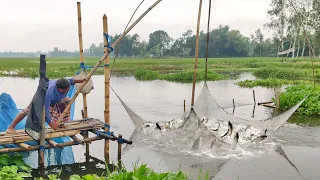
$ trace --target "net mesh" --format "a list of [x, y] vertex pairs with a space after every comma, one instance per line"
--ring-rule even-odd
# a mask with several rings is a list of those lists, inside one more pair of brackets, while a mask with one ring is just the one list
[[[189, 108], [183, 113], [179, 116], [170, 121], [171, 123], [176, 120], [182, 120], [182, 123], [178, 123], [177, 127], [182, 128], [188, 130], [195, 130], [200, 128], [206, 128], [200, 124], [204, 124], [200, 120], [205, 117], [206, 118], [213, 119], [217, 121], [229, 121], [236, 124], [242, 124], [251, 126], [260, 129], [267, 129], [269, 132], [274, 133], [286, 122], [299, 107], [304, 101], [307, 97], [303, 99], [294, 106], [288, 110], [277, 116], [265, 119], [259, 120], [250, 120], [238, 117], [228, 112], [222, 107], [219, 104], [212, 95], [206, 83], [204, 83], [202, 90], [193, 107]], [[112, 89], [130, 117], [132, 121], [136, 128], [141, 128], [143, 124], [151, 121], [147, 121], [139, 116], [132, 110], [128, 107], [116, 92]]]

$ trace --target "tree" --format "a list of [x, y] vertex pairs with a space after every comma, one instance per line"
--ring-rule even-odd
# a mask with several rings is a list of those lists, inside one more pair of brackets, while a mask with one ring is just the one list
[[259, 53], [261, 58], [262, 54], [262, 49], [263, 43], [262, 45], [264, 38], [264, 37], [260, 29], [259, 27], [259, 29], [255, 31], [255, 37], [256, 39], [259, 43], [259, 50], [260, 52]]
[[149, 42], [147, 47], [147, 51], [149, 51], [155, 56], [159, 56], [161, 57], [165, 49], [168, 49], [170, 44], [172, 40], [168, 34], [168, 33], [162, 30], [157, 30], [149, 35]]

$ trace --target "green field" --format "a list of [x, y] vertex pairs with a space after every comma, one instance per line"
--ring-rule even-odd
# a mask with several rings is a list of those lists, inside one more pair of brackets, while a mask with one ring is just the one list
[[[255, 76], [263, 79], [272, 78], [291, 80], [312, 80], [312, 66], [309, 58], [299, 59], [301, 58], [295, 59], [288, 58], [284, 61], [280, 58], [212, 58], [208, 59], [208, 69], [213, 73], [217, 73], [225, 75], [231, 74], [236, 74], [240, 72], [252, 72]], [[164, 76], [154, 75], [150, 76], [150, 72], [161, 74], [170, 74], [178, 77], [174, 78], [169, 77], [163, 78], [168, 80], [183, 81], [191, 78], [182, 78], [179, 76], [190, 76], [194, 66], [194, 58], [170, 58], [160, 59], [156, 58], [152, 59], [134, 58], [117, 58], [114, 65], [113, 70], [113, 75], [136, 75], [137, 79], [145, 80], [160, 79]], [[0, 76], [12, 76], [29, 77], [33, 78], [38, 76], [38, 58], [0, 58]], [[80, 66], [78, 58], [47, 58], [48, 77], [51, 78], [65, 77], [73, 76]], [[317, 70], [320, 68], [320, 59], [315, 59], [314, 61], [316, 79], [320, 79], [320, 71]], [[100, 58], [86, 58], [85, 61], [86, 65], [94, 66]], [[205, 70], [205, 59], [199, 59], [198, 68], [200, 73]], [[103, 74], [103, 68], [99, 68], [96, 74]], [[210, 79], [213, 80], [218, 80], [224, 78], [228, 78], [228, 76], [220, 77]], [[113, 65], [113, 59], [109, 58], [111, 62], [110, 67], [111, 69]], [[142, 77], [141, 74], [144, 74], [150, 77]], [[198, 80], [202, 80], [200, 75]], [[140, 72], [146, 70], [149, 72]]]

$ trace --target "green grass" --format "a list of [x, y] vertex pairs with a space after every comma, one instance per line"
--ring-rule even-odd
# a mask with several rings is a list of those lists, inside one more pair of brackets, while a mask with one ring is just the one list
[[311, 84], [311, 82], [302, 80], [295, 80], [297, 81], [282, 79], [272, 78], [268, 78], [266, 79], [248, 80], [240, 81], [236, 83], [234, 83], [243, 88], [251, 88], [260, 86], [261, 87], [271, 88], [278, 87], [280, 88], [281, 87], [284, 85], [304, 84]]
[[309, 116], [314, 115], [319, 116], [320, 114], [320, 100], [319, 102], [320, 96], [320, 86], [316, 86], [314, 89], [312, 85], [303, 84], [299, 84], [299, 85], [290, 86], [286, 88], [286, 91], [281, 93], [279, 97], [280, 104], [279, 105], [280, 110], [284, 111], [289, 109], [299, 102], [301, 100], [306, 96], [309, 95], [308, 97], [301, 105], [298, 109], [297, 112], [302, 115], [307, 115]]
[[[280, 58], [246, 58], [208, 58], [208, 69], [218, 73], [252, 72], [258, 76], [263, 76], [263, 78], [302, 79], [311, 79], [312, 75], [311, 64], [309, 58], [301, 59], [289, 59], [286, 61], [282, 62]], [[157, 72], [160, 74], [168, 74], [194, 71], [194, 58], [166, 58], [162, 59], [142, 58], [117, 58], [114, 67], [114, 74], [135, 75], [137, 70], [148, 70]], [[33, 78], [38, 76], [38, 68], [39, 58], [0, 58], [0, 76], [8, 76], [4, 71], [9, 71], [17, 73], [9, 76], [31, 77]], [[47, 72], [49, 78], [68, 77], [73, 76], [79, 67], [79, 58], [47, 58]], [[100, 58], [86, 58], [85, 61], [86, 65], [94, 66]], [[199, 58], [198, 71], [204, 70], [205, 64], [205, 58]], [[319, 59], [315, 59], [315, 67], [320, 68]], [[320, 72], [316, 70], [315, 74], [317, 78], [320, 78]], [[96, 74], [103, 74], [103, 69], [101, 67]], [[111, 63], [110, 67], [112, 67], [113, 59], [110, 58]], [[148, 77], [144, 78], [139, 78], [148, 80]]]
[[[146, 70], [137, 70], [135, 74], [135, 78], [139, 80], [155, 80], [157, 79], [170, 81], [177, 82], [184, 82], [189, 83], [187, 82], [192, 82], [194, 74], [194, 72], [192, 71], [186, 71], [175, 73], [164, 74], [160, 74], [158, 71]], [[229, 76], [216, 73], [210, 70], [207, 74], [207, 80], [209, 81], [213, 81], [225, 79], [229, 78]], [[205, 79], [205, 71], [203, 70], [199, 70], [196, 75], [197, 77], [197, 81], [201, 81]]]

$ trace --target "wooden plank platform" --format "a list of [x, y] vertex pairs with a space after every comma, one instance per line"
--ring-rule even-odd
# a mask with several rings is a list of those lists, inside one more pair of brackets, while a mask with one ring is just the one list
[[[0, 153], [15, 152], [30, 151], [37, 150], [41, 148], [49, 149], [59, 147], [69, 146], [87, 143], [103, 139], [109, 139], [115, 141], [119, 141], [120, 139], [109, 132], [104, 131], [105, 124], [98, 119], [90, 118], [85, 118], [87, 119], [75, 120], [64, 123], [65, 128], [60, 128], [56, 131], [47, 126], [45, 133], [45, 139], [47, 143], [44, 147], [40, 147], [40, 145], [34, 146], [28, 145], [28, 142], [34, 142], [34, 139], [27, 134], [24, 130], [20, 130], [16, 132], [18, 133], [13, 134], [9, 134], [6, 132], [0, 132], [0, 145], [6, 148], [0, 148]], [[80, 134], [85, 131], [89, 131], [97, 135], [95, 137], [87, 138], [83, 138], [81, 139], [75, 136]], [[51, 139], [55, 138], [59, 138], [60, 137], [70, 137], [73, 141], [58, 144]], [[132, 142], [125, 139], [121, 138], [121, 144], [122, 143], [132, 144]], [[8, 145], [12, 145], [14, 143], [17, 147], [8, 148]]]

